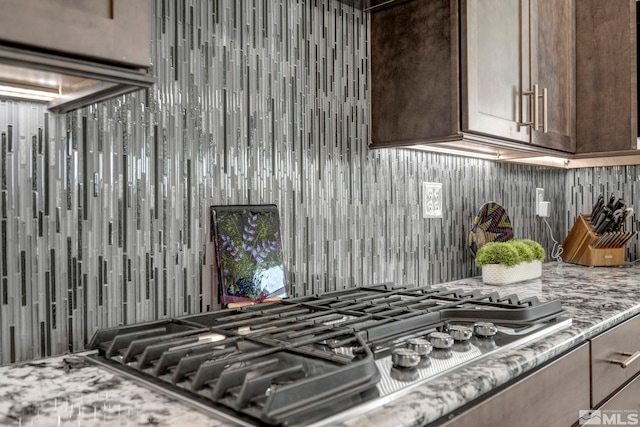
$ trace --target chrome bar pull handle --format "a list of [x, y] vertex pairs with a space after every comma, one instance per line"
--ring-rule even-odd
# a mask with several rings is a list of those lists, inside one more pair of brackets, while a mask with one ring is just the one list
[[539, 88], [537, 84], [533, 84], [533, 122], [532, 126], [533, 130], [537, 130], [539, 128], [540, 124], [539, 109], [538, 104], [539, 92]]
[[610, 360], [609, 362], [613, 364], [617, 364], [623, 368], [627, 368], [629, 365], [635, 361], [640, 358], [640, 351], [636, 351], [635, 353], [631, 353], [625, 352], [619, 353], [623, 356], [627, 356], [627, 359], [621, 361], [619, 360]]
[[[542, 102], [542, 123], [540, 126], [542, 129], [543, 133], [547, 133], [548, 131], [548, 117], [547, 110], [548, 112], [547, 105], [547, 88], [543, 88], [542, 95], [541, 94]], [[537, 126], [536, 129], [538, 129]], [[536, 102], [537, 104], [537, 99]]]
[[532, 127], [534, 130], [536, 125], [537, 109], [537, 97], [538, 99], [537, 85], [533, 85], [533, 89], [524, 91], [523, 90], [522, 97], [529, 96], [529, 120], [524, 122], [524, 112], [525, 111], [521, 110], [521, 122], [518, 124], [521, 126], [527, 126]]

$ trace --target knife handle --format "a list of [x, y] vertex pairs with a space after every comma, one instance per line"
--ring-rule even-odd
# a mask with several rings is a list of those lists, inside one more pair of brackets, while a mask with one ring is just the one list
[[593, 221], [594, 225], [601, 216], [604, 212], [605, 214], [605, 209], [609, 209], [603, 203], [598, 209], [596, 212], [594, 218], [593, 216]]
[[608, 217], [604, 219], [596, 231], [598, 232], [596, 233], [602, 234], [607, 227], [610, 222], [610, 220]]
[[599, 195], [597, 200], [593, 207], [591, 215], [592, 219], [596, 216], [604, 203], [604, 197], [601, 193], [601, 195]]
[[626, 207], [626, 202], [624, 199], [620, 198], [615, 204], [614, 206], [614, 210], [623, 209]]
[[597, 215], [599, 216], [593, 221], [592, 220], [592, 225], [594, 229], [594, 230], [598, 230], [603, 221], [606, 216], [607, 215], [603, 212], [601, 212]]

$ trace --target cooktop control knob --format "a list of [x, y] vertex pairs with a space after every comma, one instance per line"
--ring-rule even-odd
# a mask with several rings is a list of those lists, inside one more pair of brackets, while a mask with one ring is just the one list
[[411, 349], [405, 348], [395, 348], [392, 353], [392, 362], [395, 367], [405, 368], [409, 368], [414, 367], [419, 363], [421, 358], [419, 354], [415, 351]]
[[488, 322], [476, 322], [474, 325], [474, 332], [476, 336], [481, 337], [492, 337], [496, 334], [498, 330], [496, 326], [492, 323]]
[[421, 356], [426, 356], [431, 352], [433, 348], [432, 344], [428, 340], [421, 338], [413, 338], [408, 341], [408, 348], [413, 350]]
[[448, 349], [454, 344], [454, 340], [450, 334], [439, 332], [434, 332], [429, 335], [429, 339], [434, 348], [439, 349]]
[[473, 336], [473, 332], [471, 328], [466, 326], [458, 325], [450, 325], [449, 328], [449, 333], [455, 341], [467, 341]]

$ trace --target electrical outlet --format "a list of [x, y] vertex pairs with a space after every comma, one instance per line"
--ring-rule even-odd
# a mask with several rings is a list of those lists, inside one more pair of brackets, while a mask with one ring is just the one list
[[442, 183], [423, 182], [423, 218], [442, 218]]
[[535, 210], [535, 214], [539, 216], [540, 214], [540, 205], [544, 200], [544, 188], [536, 188], [535, 199], [535, 204], [534, 202]]

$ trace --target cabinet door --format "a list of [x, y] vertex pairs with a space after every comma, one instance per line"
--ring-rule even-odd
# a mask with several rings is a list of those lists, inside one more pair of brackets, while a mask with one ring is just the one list
[[458, 78], [458, 2], [453, 0], [424, 1], [420, 0], [402, 3], [385, 10], [373, 12], [370, 16], [371, 42], [370, 54], [371, 72], [371, 142], [373, 146], [391, 146], [442, 139], [460, 133]]
[[636, 0], [579, 0], [576, 4], [576, 11], [577, 133], [577, 152], [584, 154], [623, 151], [637, 148], [637, 126], [636, 27]]
[[[530, 7], [531, 14], [530, 29], [531, 70], [530, 83], [539, 85], [541, 96], [543, 87], [547, 89], [546, 105], [547, 133], [540, 128], [532, 133], [532, 144], [540, 146], [575, 153], [575, 61], [574, 0], [531, 0]], [[542, 121], [544, 100], [539, 97], [538, 104]]]
[[528, 52], [522, 52], [522, 31], [528, 20], [528, 1], [498, 0], [471, 0], [462, 2], [462, 89], [463, 103], [462, 126], [463, 130], [529, 143], [530, 137], [528, 128], [518, 124], [522, 119], [521, 103], [522, 97], [522, 63], [521, 59], [528, 56]]
[[640, 372], [640, 360], [636, 361], [624, 368], [610, 361], [615, 360], [623, 360], [627, 358], [623, 353], [632, 354], [640, 350], [640, 316], [636, 316], [591, 340], [591, 357], [592, 407], [596, 407], [608, 396], [623, 384], [632, 378]]
[[525, 427], [554, 426], [571, 426], [579, 417], [579, 411], [589, 409], [589, 350], [586, 344], [541, 369], [454, 417], [442, 425], [442, 427], [512, 426]]
[[[632, 413], [632, 411], [636, 411], [635, 416], [636, 418], [640, 412], [640, 377], [637, 377], [598, 409], [600, 409], [604, 412], [609, 411], [619, 411], [623, 416]], [[630, 421], [628, 425], [634, 425]]]

